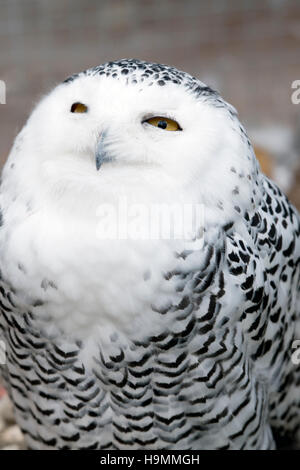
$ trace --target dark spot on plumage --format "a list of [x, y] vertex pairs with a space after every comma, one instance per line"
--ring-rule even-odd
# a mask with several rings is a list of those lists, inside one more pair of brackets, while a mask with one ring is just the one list
[[238, 256], [235, 252], [231, 252], [228, 256], [229, 259], [233, 262], [238, 262], [240, 261]]
[[276, 312], [272, 315], [271, 314], [270, 319], [273, 323], [277, 323], [279, 319], [281, 312], [281, 308], [279, 307]]
[[247, 291], [245, 295], [247, 300], [250, 300], [248, 301], [252, 300], [252, 298], [254, 290], [252, 289], [248, 291]]
[[261, 302], [263, 298], [264, 290], [264, 288], [263, 287], [259, 287], [259, 288], [255, 290], [252, 300], [256, 304]]
[[277, 201], [277, 206], [276, 204], [275, 212], [279, 214], [280, 213], [282, 212], [282, 208], [280, 202], [281, 201]]
[[253, 284], [254, 280], [254, 276], [252, 275], [251, 275], [247, 277], [245, 281], [241, 284], [241, 288], [244, 290], [247, 290], [251, 288]]
[[227, 223], [227, 224], [223, 226], [223, 229], [226, 233], [227, 231], [229, 232], [232, 228], [234, 226], [234, 222], [231, 222]]
[[[263, 219], [262, 226], [260, 226], [259, 231], [260, 234], [265, 234], [267, 231], [268, 226], [267, 223], [266, 219]], [[262, 219], [260, 217], [260, 223]]]
[[124, 360], [125, 356], [123, 350], [120, 350], [120, 353], [114, 356], [109, 356], [110, 360], [116, 363], [122, 362]]
[[275, 275], [279, 267], [279, 265], [277, 264], [271, 268], [269, 268], [267, 272], [272, 275]]
[[245, 212], [244, 217], [247, 222], [249, 222], [250, 219], [249, 214], [248, 212]]
[[55, 352], [65, 359], [77, 357], [79, 352], [78, 350], [74, 351], [70, 351], [68, 352], [64, 351], [56, 345], [52, 346], [54, 347]]
[[44, 278], [41, 283], [41, 287], [43, 290], [47, 290], [49, 287], [53, 289], [57, 290], [57, 288], [56, 284], [52, 281], [45, 278]]
[[230, 273], [234, 275], [235, 276], [241, 275], [243, 272], [243, 267], [239, 266], [234, 268], [232, 266], [230, 269]]
[[264, 310], [267, 306], [269, 302], [269, 296], [266, 294], [264, 294], [262, 304], [262, 309]]
[[73, 82], [77, 77], [78, 79], [79, 74], [73, 74], [73, 75], [67, 78], [62, 82], [65, 83], [65, 84]]
[[177, 311], [178, 310], [182, 310], [186, 308], [190, 303], [190, 300], [188, 296], [184, 296], [180, 303], [176, 306]]
[[270, 283], [270, 287], [271, 285], [272, 289], [276, 291], [277, 289], [276, 285], [273, 279], [272, 281], [271, 279]]
[[172, 306], [173, 305], [169, 304], [165, 307], [157, 307], [153, 305], [151, 305], [151, 309], [155, 312], [159, 313], [163, 315], [164, 315], [169, 311]]
[[238, 206], [234, 206], [234, 209], [237, 211], [235, 212], [241, 213], [241, 208]]
[[294, 251], [295, 247], [295, 239], [293, 238], [289, 245], [286, 249], [286, 250], [283, 251], [283, 255], [286, 257], [290, 257]]
[[239, 256], [240, 254], [241, 259], [244, 263], [248, 263], [250, 261], [250, 257], [249, 255], [244, 253], [241, 251], [239, 251]]
[[36, 299], [32, 304], [33, 307], [38, 307], [44, 305], [44, 302], [42, 300], [38, 299]]
[[239, 240], [239, 244], [243, 251], [246, 251], [246, 247], [243, 241], [244, 240]]
[[261, 218], [257, 212], [256, 212], [252, 218], [251, 221], [251, 225], [252, 227], [256, 227], [261, 222]]
[[275, 239], [274, 238], [276, 234], [276, 228], [274, 224], [272, 224], [268, 234], [271, 239]]
[[80, 438], [80, 434], [78, 433], [76, 433], [70, 436], [66, 436], [60, 435], [61, 439], [62, 439], [67, 442], [77, 442]]
[[272, 199], [269, 194], [267, 194], [266, 199], [266, 203], [270, 205], [272, 204]]
[[176, 252], [175, 251], [175, 256], [177, 259], [181, 259], [185, 260], [188, 256], [192, 254], [194, 252], [191, 250], [187, 250], [188, 249], [181, 251], [180, 253]]
[[172, 272], [168, 272], [164, 274], [164, 279], [166, 280], [170, 280], [173, 276], [174, 274]]
[[[245, 312], [247, 314], [251, 314], [257, 312], [259, 307], [257, 306], [259, 305], [255, 304], [251, 306], [246, 309]], [[259, 335], [258, 338], [259, 340]]]
[[213, 317], [217, 309], [217, 305], [219, 305], [216, 301], [216, 296], [214, 295], [213, 294], [210, 298], [208, 310], [206, 314], [199, 319], [199, 321], [203, 322], [204, 321], [210, 321]]

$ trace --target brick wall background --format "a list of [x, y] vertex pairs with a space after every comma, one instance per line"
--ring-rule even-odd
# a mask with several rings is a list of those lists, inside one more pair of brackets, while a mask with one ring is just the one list
[[[273, 145], [275, 154], [281, 143], [283, 147], [276, 157], [281, 158], [281, 164], [289, 166], [292, 174], [300, 155], [299, 145], [300, 107], [291, 102], [291, 83], [300, 77], [300, 0], [82, 0], [0, 0], [0, 78], [7, 83], [7, 105], [0, 105], [0, 157], [3, 164], [16, 133], [20, 128], [35, 102], [56, 83], [73, 73], [105, 61], [125, 57], [135, 57], [174, 65], [195, 75], [220, 91], [224, 97], [238, 109], [242, 120], [246, 125], [251, 138], [256, 138], [257, 131], [274, 126], [284, 129], [290, 134], [285, 142], [284, 135], [278, 144]], [[299, 177], [295, 181], [292, 196], [300, 208]]]

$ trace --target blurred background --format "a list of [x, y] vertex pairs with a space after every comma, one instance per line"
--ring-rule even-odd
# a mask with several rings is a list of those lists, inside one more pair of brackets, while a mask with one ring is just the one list
[[5, 160], [13, 140], [33, 106], [41, 96], [69, 75], [108, 60], [133, 57], [173, 65], [199, 77], [203, 81], [220, 91], [224, 98], [237, 108], [264, 168], [290, 196], [295, 204], [300, 208], [300, 104], [293, 104], [291, 99], [293, 82], [300, 79], [300, 0], [79, 0], [0, 0], [0, 79], [6, 82], [7, 89], [6, 104], [0, 104], [0, 127], [1, 131], [0, 150], [1, 166]]

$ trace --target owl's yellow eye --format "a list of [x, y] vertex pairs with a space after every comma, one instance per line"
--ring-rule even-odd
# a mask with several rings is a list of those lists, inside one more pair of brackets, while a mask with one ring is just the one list
[[165, 117], [155, 116], [157, 117], [152, 117], [144, 121], [145, 122], [155, 127], [157, 127], [164, 130], [171, 131], [177, 131], [182, 130], [178, 123], [175, 121], [171, 119]]
[[86, 113], [88, 111], [88, 107], [82, 103], [78, 102], [72, 104], [70, 112], [71, 111], [73, 113]]

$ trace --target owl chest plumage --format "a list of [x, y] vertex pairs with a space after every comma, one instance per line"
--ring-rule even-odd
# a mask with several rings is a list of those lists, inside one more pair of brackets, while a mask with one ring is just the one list
[[[292, 339], [297, 311], [297, 298], [291, 289], [285, 298], [279, 295], [279, 280], [295, 286], [299, 279], [299, 243], [295, 236], [289, 238], [273, 228], [272, 217], [262, 213], [249, 215], [247, 240], [236, 232], [231, 224], [207, 234], [207, 240], [202, 250], [166, 250], [165, 261], [155, 273], [147, 268], [137, 272], [131, 282], [139, 282], [139, 295], [131, 297], [131, 312], [126, 299], [116, 292], [114, 311], [110, 310], [97, 296], [89, 303], [88, 291], [84, 300], [82, 286], [86, 280], [88, 288], [93, 288], [93, 278], [85, 279], [84, 269], [75, 273], [74, 298], [70, 299], [65, 294], [68, 284], [62, 275], [61, 280], [47, 276], [36, 275], [40, 296], [35, 289], [19, 294], [20, 284], [10, 285], [5, 268], [1, 286], [1, 309], [0, 326], [7, 343], [8, 366], [5, 372], [16, 409], [18, 421], [25, 433], [28, 445], [33, 448], [154, 448], [272, 448], [274, 444], [268, 419], [270, 415], [267, 403], [271, 396], [273, 405], [272, 420], [280, 423], [279, 408], [284, 413], [284, 397], [274, 391], [291, 371], [291, 365], [284, 351]], [[283, 250], [287, 261], [285, 269], [276, 268]], [[104, 281], [115, 280], [115, 286], [119, 279], [108, 272]], [[263, 263], [256, 247], [265, 254], [269, 262]], [[277, 219], [288, 210], [280, 199], [281, 208]], [[18, 269], [25, 276], [26, 267], [21, 264]], [[152, 280], [151, 290], [141, 287]], [[65, 307], [71, 309], [64, 319]], [[288, 213], [295, 224], [294, 214]]]

